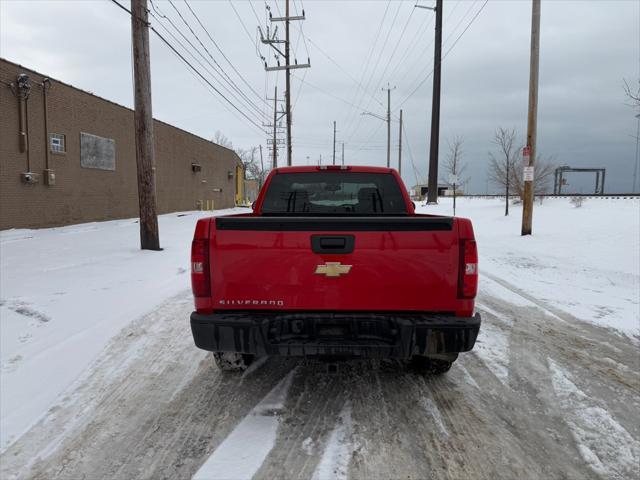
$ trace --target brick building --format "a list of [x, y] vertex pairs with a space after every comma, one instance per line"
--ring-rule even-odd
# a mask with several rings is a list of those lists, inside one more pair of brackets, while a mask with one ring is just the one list
[[[0, 229], [53, 226], [138, 216], [137, 177], [134, 132], [134, 118], [132, 110], [55, 80], [0, 58]], [[243, 199], [243, 171], [240, 160], [235, 152], [165, 123], [154, 120], [157, 204], [159, 213], [207, 208], [228, 208]], [[28, 82], [21, 83], [19, 75], [28, 75]]]

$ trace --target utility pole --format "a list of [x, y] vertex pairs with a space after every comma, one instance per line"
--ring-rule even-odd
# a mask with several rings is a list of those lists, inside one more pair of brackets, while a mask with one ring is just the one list
[[[529, 92], [528, 109], [527, 138], [527, 144], [523, 153], [525, 157], [524, 166], [524, 189], [523, 210], [521, 235], [531, 235], [532, 231], [533, 200], [534, 192], [534, 170], [536, 151], [537, 123], [538, 87], [539, 57], [540, 25], [540, 16], [541, 4], [540, 0], [532, 0], [532, 15]], [[526, 158], [527, 153], [529, 157], [528, 162]]]
[[335, 165], [336, 164], [335, 159], [336, 161], [336, 121], [333, 121], [333, 165]]
[[263, 155], [262, 146], [260, 143], [259, 147], [260, 153], [260, 164], [261, 166], [259, 180], [259, 188], [262, 188], [262, 184], [264, 179], [264, 168]]
[[[265, 38], [261, 28], [259, 28], [262, 43], [267, 44], [273, 48], [277, 53], [285, 58], [285, 65], [281, 66], [278, 60], [278, 66], [269, 67], [265, 61], [265, 71], [272, 71], [285, 70], [286, 84], [285, 98], [287, 122], [287, 165], [292, 166], [292, 137], [291, 130], [292, 126], [291, 89], [290, 71], [293, 69], [310, 67], [310, 60], [305, 64], [298, 64], [296, 59], [294, 64], [291, 63], [290, 52], [290, 21], [306, 20], [304, 9], [301, 16], [290, 16], [290, 10], [289, 6], [290, 0], [286, 0], [285, 13], [285, 17], [273, 17], [271, 12], [269, 12], [270, 22], [285, 22], [285, 40], [281, 40], [277, 38], [277, 27], [271, 32], [267, 26], [267, 34]], [[284, 43], [284, 53], [276, 45]]]
[[634, 165], [632, 193], [636, 193], [637, 189], [637, 182], [638, 170], [640, 159], [639, 154], [640, 132], [640, 114], [636, 114], [635, 117], [637, 120], [636, 144], [635, 161]]
[[277, 85], [274, 88], [274, 103], [273, 126], [273, 161], [273, 169], [277, 168]]
[[156, 203], [154, 146], [153, 139], [153, 119], [152, 114], [148, 18], [147, 0], [131, 0], [131, 8], [134, 75], [134, 91], [135, 109], [134, 113], [136, 156], [140, 223], [140, 231], [141, 249], [154, 250], [160, 250]]
[[436, 7], [431, 7], [416, 5], [416, 7], [425, 9], [434, 10], [436, 15], [435, 28], [433, 89], [430, 149], [429, 166], [427, 203], [432, 204], [437, 203], [438, 197], [438, 161], [439, 139], [440, 107], [441, 77], [442, 24], [443, 0], [436, 0]]
[[390, 121], [390, 92], [391, 90], [388, 85], [387, 90], [388, 98], [387, 121], [387, 168], [390, 168], [391, 140], [389, 139], [391, 138]]
[[401, 177], [402, 171], [402, 165], [401, 161], [402, 155], [402, 135], [403, 129], [403, 113], [402, 109], [400, 109], [399, 116], [399, 140], [398, 161], [398, 172]]
[[289, 9], [289, 0], [286, 0], [285, 18], [285, 34], [286, 38], [285, 49], [286, 79], [286, 89], [285, 93], [286, 101], [287, 123], [287, 166], [292, 166], [292, 149], [291, 126], [292, 121], [291, 114], [290, 75], [290, 32]]
[[343, 167], [344, 165], [344, 142], [342, 142], [342, 152], [341, 163]]

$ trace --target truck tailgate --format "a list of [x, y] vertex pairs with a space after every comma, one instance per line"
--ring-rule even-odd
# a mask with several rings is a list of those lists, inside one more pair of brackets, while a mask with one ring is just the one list
[[454, 218], [415, 216], [409, 217], [270, 217], [234, 216], [217, 218], [211, 225], [210, 270], [214, 309], [252, 310], [256, 309], [368, 311], [372, 310], [454, 312], [456, 305], [459, 255], [458, 236]]

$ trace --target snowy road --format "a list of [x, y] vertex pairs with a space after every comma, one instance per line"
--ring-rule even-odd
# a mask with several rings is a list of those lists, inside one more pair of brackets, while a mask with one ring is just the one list
[[0, 457], [0, 478], [68, 479], [89, 478], [315, 478], [508, 478], [638, 478], [640, 451], [640, 366], [638, 362], [638, 342], [608, 329], [581, 322], [549, 306], [500, 279], [484, 277], [478, 303], [484, 323], [474, 352], [462, 355], [448, 374], [438, 378], [424, 378], [404, 371], [396, 364], [365, 362], [341, 364], [338, 374], [327, 374], [321, 363], [272, 358], [259, 362], [242, 375], [219, 373], [208, 355], [193, 346], [187, 320], [193, 306], [187, 291], [163, 304], [156, 311], [131, 324], [111, 341], [99, 359], [74, 385], [68, 395]]

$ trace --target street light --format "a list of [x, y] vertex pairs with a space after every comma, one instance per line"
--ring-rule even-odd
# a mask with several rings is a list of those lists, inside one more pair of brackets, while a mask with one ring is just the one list
[[360, 113], [363, 115], [368, 115], [383, 121], [387, 124], [387, 133], [388, 131], [387, 140], [387, 167], [390, 167], [390, 117], [389, 113], [386, 118], [380, 115], [371, 112], [365, 111]]

